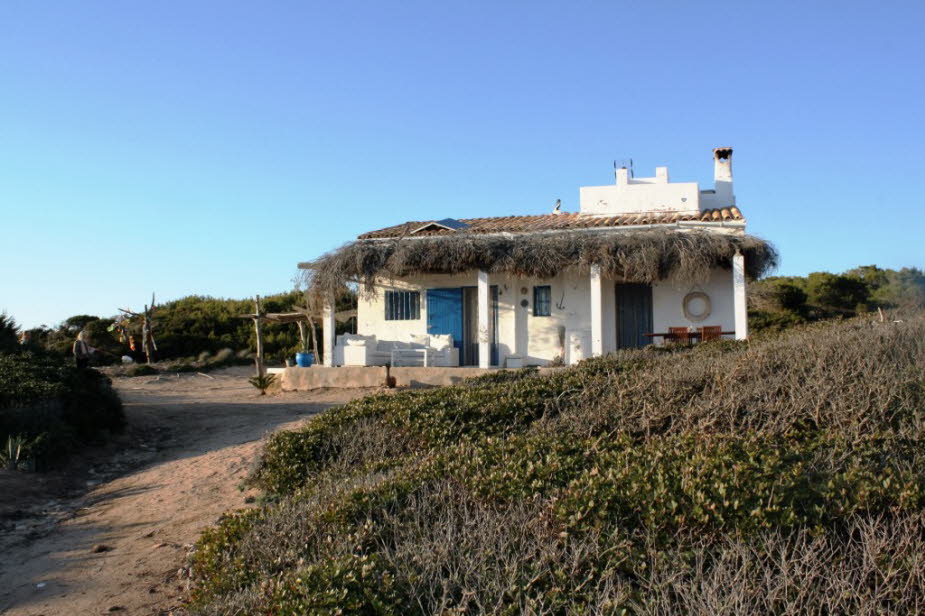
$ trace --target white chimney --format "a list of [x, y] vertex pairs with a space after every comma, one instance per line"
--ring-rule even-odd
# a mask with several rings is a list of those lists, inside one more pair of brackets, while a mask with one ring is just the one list
[[616, 169], [615, 173], [616, 179], [616, 185], [625, 186], [629, 184], [629, 171], [625, 166], [620, 168]]
[[735, 197], [733, 191], [732, 156], [733, 151], [731, 147], [720, 147], [713, 150], [714, 158], [715, 202], [718, 207], [727, 207], [735, 204]]

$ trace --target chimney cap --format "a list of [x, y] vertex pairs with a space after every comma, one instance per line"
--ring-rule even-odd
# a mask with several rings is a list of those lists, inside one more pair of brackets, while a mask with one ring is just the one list
[[733, 151], [733, 147], [718, 147], [713, 149], [714, 157], [717, 159], [730, 159]]

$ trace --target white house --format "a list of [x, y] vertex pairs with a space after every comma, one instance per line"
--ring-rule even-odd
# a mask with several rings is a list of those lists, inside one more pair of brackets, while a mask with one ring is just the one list
[[658, 167], [654, 177], [636, 178], [625, 168], [616, 170], [615, 184], [580, 188], [580, 210], [574, 214], [557, 211], [543, 215], [415, 221], [364, 233], [355, 242], [302, 267], [313, 271], [313, 282], [328, 297], [345, 283], [360, 283], [356, 336], [334, 336], [331, 312], [324, 320], [324, 365], [424, 365], [499, 367], [546, 364], [560, 359], [569, 365], [587, 357], [663, 341], [670, 336], [713, 337], [721, 335], [746, 338], [746, 274], [757, 277], [776, 262], [772, 246], [745, 233], [746, 221], [736, 204], [732, 183], [732, 148], [716, 148], [714, 154], [715, 186], [702, 191], [696, 182], [670, 182], [667, 167]]

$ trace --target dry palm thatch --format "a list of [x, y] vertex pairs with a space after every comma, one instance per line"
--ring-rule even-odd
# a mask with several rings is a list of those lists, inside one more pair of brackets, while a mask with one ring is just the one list
[[498, 236], [461, 233], [449, 237], [355, 241], [324, 255], [315, 261], [298, 264], [305, 272], [311, 287], [326, 294], [336, 294], [349, 282], [357, 282], [369, 293], [377, 282], [424, 274], [453, 274], [482, 269], [490, 273], [547, 279], [563, 273], [587, 273], [593, 264], [599, 265], [604, 275], [610, 278], [640, 282], [652, 282], [662, 280], [704, 282], [715, 267], [731, 267], [731, 259], [738, 250], [745, 256], [746, 272], [750, 278], [758, 278], [777, 265], [777, 252], [771, 244], [754, 236], [721, 234], [698, 230], [670, 231], [660, 229], [612, 233], [566, 232]]

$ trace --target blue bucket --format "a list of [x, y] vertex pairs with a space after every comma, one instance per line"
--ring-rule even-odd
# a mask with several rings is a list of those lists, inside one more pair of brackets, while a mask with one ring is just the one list
[[296, 354], [296, 364], [300, 367], [311, 367], [314, 361], [313, 353], [307, 352], [300, 352]]

